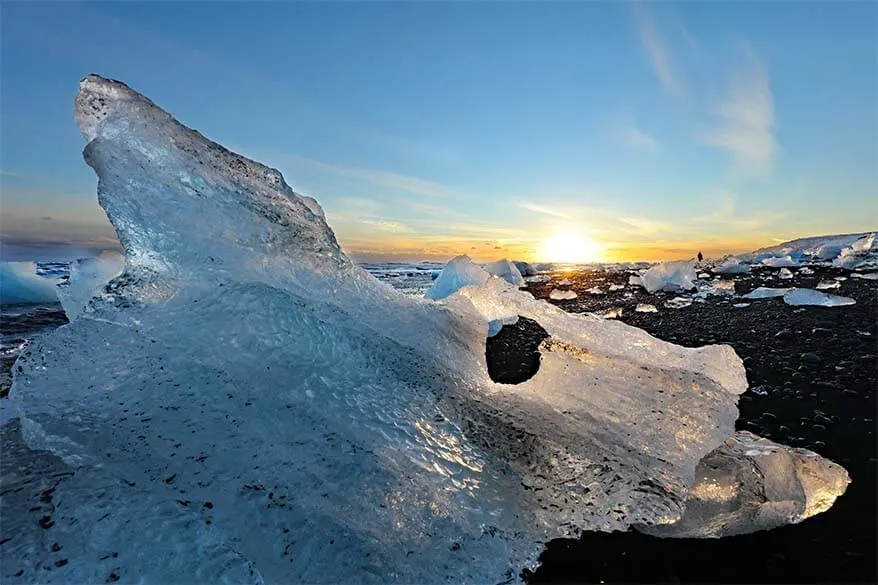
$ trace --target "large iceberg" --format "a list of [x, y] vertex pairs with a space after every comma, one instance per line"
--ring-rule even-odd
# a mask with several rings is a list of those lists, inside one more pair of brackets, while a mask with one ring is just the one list
[[33, 304], [54, 303], [58, 302], [56, 291], [56, 279], [40, 276], [37, 272], [36, 262], [1, 262], [0, 267], [0, 304]]
[[661, 263], [646, 270], [640, 277], [641, 283], [648, 292], [653, 293], [659, 291], [675, 292], [686, 291], [693, 289], [698, 278], [693, 262], [689, 261]]
[[491, 275], [499, 277], [516, 286], [521, 286], [525, 285], [524, 277], [515, 264], [506, 259], [502, 259], [485, 266], [485, 270]]
[[[19, 359], [10, 399], [28, 446], [60, 456], [65, 469], [48, 478], [43, 511], [4, 508], [4, 521], [16, 524], [16, 537], [0, 549], [3, 582], [342, 582], [509, 582], [534, 563], [543, 541], [588, 530], [658, 529], [680, 525], [687, 536], [714, 536], [718, 513], [698, 504], [694, 523], [686, 507], [702, 493], [699, 463], [734, 437], [738, 395], [748, 388], [743, 365], [730, 346], [679, 347], [618, 321], [568, 313], [484, 272], [472, 274], [463, 257], [435, 283], [456, 290], [439, 301], [403, 296], [348, 260], [317, 205], [293, 192], [279, 172], [230, 152], [186, 127], [122, 83], [89, 75], [76, 98], [77, 123], [88, 141], [84, 158], [99, 176], [98, 196], [124, 247], [125, 267], [73, 322], [37, 340]], [[485, 345], [490, 322], [507, 322], [519, 316], [537, 321], [549, 335], [540, 345], [540, 369], [519, 385], [494, 383], [487, 372]], [[789, 514], [767, 525], [794, 522], [828, 508], [848, 483], [845, 471], [812, 453], [772, 446], [786, 456], [784, 470], [811, 483], [782, 497]], [[751, 454], [725, 451], [736, 471], [715, 478], [720, 490], [759, 484], [761, 469], [742, 460]], [[767, 526], [737, 515], [735, 533]], [[49, 542], [65, 550], [66, 565], [53, 564]], [[474, 278], [461, 288], [458, 267]]]

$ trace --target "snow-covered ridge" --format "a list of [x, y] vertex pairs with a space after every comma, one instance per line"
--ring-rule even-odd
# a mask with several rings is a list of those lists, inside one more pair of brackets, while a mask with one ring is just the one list
[[[124, 84], [89, 75], [77, 96], [77, 120], [87, 140], [85, 159], [99, 177], [98, 197], [125, 248], [125, 268], [77, 319], [37, 341], [19, 360], [10, 399], [20, 415], [23, 435], [32, 448], [51, 450], [74, 472], [55, 487], [53, 524], [41, 528], [30, 516], [4, 517], [20, 534], [1, 554], [39, 557], [19, 575], [4, 575], [4, 582], [45, 582], [49, 542], [58, 542], [70, 562], [51, 571], [58, 582], [103, 582], [112, 570], [149, 582], [504, 582], [534, 563], [543, 541], [583, 530], [665, 529], [701, 537], [746, 532], [798, 521], [829, 506], [850, 481], [844, 469], [816, 455], [734, 433], [738, 395], [748, 388], [743, 363], [729, 346], [679, 347], [612, 319], [566, 313], [463, 259], [436, 281], [439, 301], [406, 297], [353, 264], [341, 250], [317, 205], [295, 194], [278, 172], [230, 152], [189, 129]], [[486, 372], [485, 341], [494, 326], [520, 316], [536, 320], [551, 336], [542, 344], [540, 371], [519, 386], [494, 383]], [[756, 485], [757, 502], [744, 497], [716, 523], [716, 510], [698, 498], [696, 468], [716, 457], [737, 466], [733, 480]], [[744, 462], [738, 446], [755, 441], [808, 473], [782, 474]], [[815, 493], [828, 505], [808, 507]], [[758, 509], [758, 522], [743, 512]]]

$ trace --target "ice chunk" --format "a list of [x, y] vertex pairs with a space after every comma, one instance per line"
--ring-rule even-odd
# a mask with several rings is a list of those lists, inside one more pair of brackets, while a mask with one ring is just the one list
[[813, 256], [818, 260], [831, 260], [837, 257], [841, 252], [844, 246], [841, 244], [833, 242], [829, 242], [820, 246], [813, 251]]
[[857, 278], [871, 280], [878, 280], [878, 272], [868, 273], [855, 273], [857, 272], [851, 274], [852, 277]]
[[786, 256], [772, 257], [766, 258], [762, 260], [762, 264], [766, 266], [776, 268], [793, 267], [799, 265], [791, 256], [787, 255]]
[[697, 277], [694, 267], [694, 262], [674, 262], [657, 264], [642, 274], [640, 278], [645, 289], [651, 293], [659, 291], [677, 292], [690, 290], [694, 288]]
[[783, 296], [785, 304], [796, 306], [805, 305], [812, 305], [828, 307], [845, 306], [853, 305], [857, 302], [851, 298], [827, 294], [813, 289], [793, 288]]
[[796, 523], [829, 509], [850, 483], [850, 476], [842, 467], [808, 450], [788, 448], [745, 431], [739, 431], [700, 462], [696, 470], [696, 481], [687, 501], [684, 516], [677, 524], [652, 527], [637, 527], [639, 531], [658, 536], [691, 538], [724, 537]]
[[741, 262], [739, 258], [731, 256], [727, 258], [713, 269], [713, 272], [721, 274], [732, 274], [747, 273], [751, 270], [749, 265]]
[[105, 253], [96, 258], [87, 258], [79, 259], [71, 263], [69, 277], [66, 282], [61, 282], [58, 286], [57, 295], [68, 318], [71, 322], [80, 315], [90, 300], [100, 292], [108, 282], [120, 274], [124, 266], [124, 260], [120, 255], [112, 253]]
[[836, 280], [831, 281], [822, 281], [817, 284], [815, 288], [818, 290], [840, 289], [841, 283]]
[[537, 274], [539, 275], [525, 277], [525, 281], [528, 283], [545, 283], [550, 281], [551, 279], [550, 275], [541, 274]]
[[877, 263], [872, 252], [876, 233], [872, 233], [860, 238], [847, 247], [842, 249], [838, 257], [833, 260], [833, 265], [841, 268], [852, 269], [865, 265], [871, 260]]
[[700, 296], [704, 297], [708, 295], [735, 295], [735, 282], [732, 280], [720, 279], [709, 283], [704, 283], [698, 282], [697, 285]]
[[527, 277], [537, 276], [537, 271], [535, 267], [528, 263], [523, 261], [512, 261], [517, 268], [522, 276]]
[[573, 284], [569, 279], [565, 278], [556, 283], [559, 286], [569, 286]]
[[778, 272], [777, 277], [780, 279], [791, 279], [795, 276], [794, 275], [788, 268], [783, 268]]
[[623, 314], [623, 308], [619, 307], [607, 309], [599, 313], [599, 317], [600, 316], [606, 319], [612, 319], [621, 318]]
[[569, 300], [576, 299], [578, 295], [575, 291], [568, 290], [554, 289], [550, 292], [549, 298], [553, 300]]
[[736, 303], [732, 305], [735, 308], [744, 308], [750, 306], [750, 303]]
[[466, 255], [460, 255], [449, 261], [425, 296], [435, 300], [446, 298], [461, 288], [467, 286], [477, 286], [482, 284], [492, 275], [477, 265]]
[[[77, 96], [77, 119], [89, 141], [84, 155], [99, 177], [99, 200], [117, 231], [126, 255], [125, 271], [89, 304], [89, 314], [40, 338], [18, 362], [9, 401], [21, 415], [22, 434], [31, 448], [49, 450], [62, 458], [72, 475], [54, 477], [52, 524], [41, 528], [23, 508], [3, 508], [3, 524], [32, 527], [34, 542], [58, 542], [70, 562], [62, 566], [37, 562], [18, 578], [22, 582], [95, 582], [106, 578], [107, 568], [146, 582], [251, 582], [494, 583], [508, 581], [533, 564], [546, 540], [587, 530], [623, 530], [633, 525], [673, 524], [682, 518], [698, 463], [734, 433], [738, 396], [748, 387], [742, 363], [730, 346], [688, 348], [666, 343], [622, 322], [566, 312], [478, 269], [476, 282], [461, 287], [455, 266], [442, 272], [455, 292], [439, 303], [403, 295], [349, 261], [323, 218], [289, 187], [279, 173], [213, 144], [122, 84], [89, 75]], [[492, 382], [484, 354], [492, 321], [532, 318], [550, 335], [540, 346], [540, 368], [533, 377], [517, 386]], [[118, 550], [118, 558], [103, 561], [95, 551]], [[4, 544], [0, 565], [12, 567]], [[457, 263], [470, 275], [468, 258]]]
[[647, 313], [654, 313], [659, 311], [653, 304], [648, 304], [638, 303], [635, 309], [636, 312]]
[[638, 286], [642, 286], [643, 282], [640, 276], [634, 275], [630, 275], [629, 277], [628, 284], [631, 285]]
[[485, 271], [492, 275], [498, 277], [516, 286], [523, 286], [525, 283], [523, 276], [516, 266], [516, 265], [506, 259], [502, 259], [485, 266]]
[[813, 275], [814, 271], [809, 267], [808, 266], [804, 266], [798, 270], [798, 273], [802, 275]]
[[710, 274], [709, 274], [705, 272], [701, 272], [703, 273], [698, 273], [698, 279], [707, 279], [711, 278]]
[[595, 295], [601, 295], [606, 294], [606, 291], [597, 286], [595, 286], [585, 290], [590, 294]]
[[666, 308], [679, 309], [687, 307], [691, 305], [693, 301], [691, 298], [681, 297], [675, 297], [663, 303]]
[[752, 300], [770, 298], [785, 296], [784, 295], [792, 289], [786, 288], [759, 287], [744, 295], [743, 298]]
[[622, 290], [625, 288], [625, 285], [619, 284], [610, 284], [609, 289], [610, 292]]
[[53, 303], [57, 302], [56, 286], [57, 280], [38, 275], [36, 263], [32, 262], [1, 262], [0, 267], [0, 304], [32, 304]]

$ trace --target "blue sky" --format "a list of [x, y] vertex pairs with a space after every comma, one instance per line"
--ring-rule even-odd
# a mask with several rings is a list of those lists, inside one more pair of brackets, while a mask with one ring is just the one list
[[72, 105], [79, 79], [91, 72], [125, 81], [192, 127], [232, 149], [280, 169], [295, 190], [318, 198], [345, 249], [361, 259], [445, 259], [463, 251], [483, 259], [505, 256], [545, 260], [545, 239], [575, 233], [597, 259], [657, 259], [746, 250], [799, 236], [876, 229], [878, 222], [878, 6], [873, 2], [702, 2], [641, 4], [584, 2], [278, 3], [4, 3], [0, 9], [0, 163], [3, 219], [0, 223], [4, 257], [74, 254], [107, 246], [113, 233], [95, 202], [96, 178], [80, 159], [83, 142], [73, 122]]

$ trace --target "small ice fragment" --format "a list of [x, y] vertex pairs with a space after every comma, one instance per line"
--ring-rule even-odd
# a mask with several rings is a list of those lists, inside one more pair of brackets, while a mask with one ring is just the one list
[[596, 286], [586, 290], [586, 293], [587, 292], [594, 295], [600, 295], [605, 294], [605, 291]]
[[750, 303], [737, 303], [732, 305], [735, 308], [744, 308], [750, 306]]
[[806, 266], [798, 270], [799, 274], [806, 275], [813, 275], [814, 271], [810, 268]]
[[572, 285], [572, 283], [569, 279], [565, 278], [563, 279], [556, 284], [559, 286], [568, 286]]
[[794, 275], [793, 274], [788, 268], [783, 268], [778, 272], [777, 277], [780, 279], [792, 279]]
[[792, 306], [809, 305], [829, 307], [842, 306], [848, 306], [856, 303], [855, 299], [828, 294], [812, 289], [804, 289], [794, 288], [784, 295], [784, 302]]
[[869, 337], [867, 336], [871, 336], [871, 333], [867, 331], [861, 330], [856, 330], [856, 333], [859, 335]]
[[664, 303], [665, 308], [679, 309], [687, 307], [692, 304], [692, 299], [687, 298], [683, 297], [676, 297]]
[[878, 280], [878, 272], [873, 272], [871, 273], [852, 273], [851, 276], [855, 278], [871, 280]]
[[641, 286], [642, 284], [642, 280], [640, 276], [634, 275], [630, 275], [629, 278], [628, 284], [630, 285]]
[[625, 285], [619, 284], [611, 284], [609, 287], [609, 291], [616, 291], [621, 290], [625, 288]]
[[840, 281], [822, 281], [816, 285], [816, 289], [820, 290], [839, 289], [841, 286]]
[[752, 300], [770, 298], [779, 297], [784, 295], [792, 289], [786, 288], [759, 287], [754, 290], [744, 295], [743, 298]]
[[640, 303], [635, 307], [635, 312], [646, 313], [655, 313], [659, 311], [653, 304], [648, 304]]
[[576, 299], [578, 295], [575, 291], [567, 290], [553, 289], [550, 293], [549, 298], [553, 300], [569, 300]]
[[843, 282], [847, 280], [847, 277], [843, 276], [837, 276], [833, 278], [835, 279], [834, 280]]
[[708, 279], [710, 278], [710, 274], [703, 272], [701, 273], [700, 273], [696, 276], [700, 279]]
[[606, 319], [613, 319], [622, 317], [623, 309], [620, 307], [616, 307], [614, 308], [608, 309], [601, 312], [599, 315]]
[[753, 388], [751, 390], [752, 393], [758, 395], [762, 396], [766, 396], [769, 394], [768, 390], [768, 386], [761, 385]]

